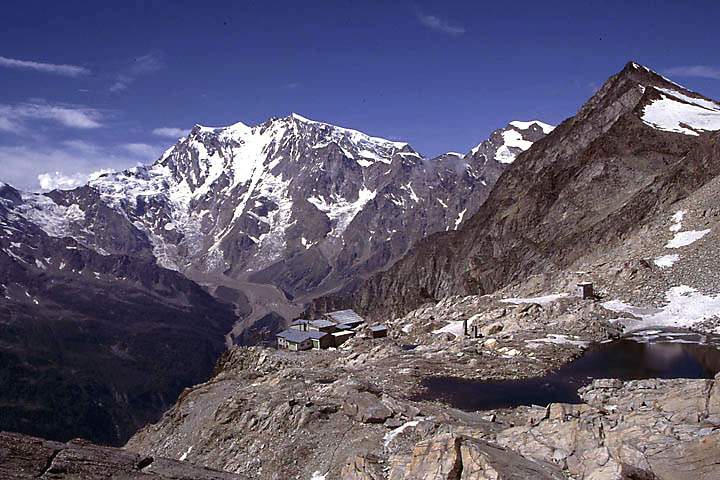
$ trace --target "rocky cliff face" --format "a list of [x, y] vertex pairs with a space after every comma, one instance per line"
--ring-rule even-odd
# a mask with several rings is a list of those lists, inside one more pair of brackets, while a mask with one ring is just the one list
[[405, 312], [426, 301], [434, 301], [449, 295], [490, 292], [525, 276], [552, 268], [564, 268], [591, 252], [609, 249], [637, 231], [659, 211], [708, 182], [717, 174], [718, 136], [711, 131], [720, 129], [719, 104], [683, 88], [637, 64], [631, 63], [611, 79], [581, 108], [576, 116], [567, 120], [517, 159], [498, 181], [489, 197], [476, 214], [457, 231], [432, 235], [421, 241], [400, 261], [387, 271], [375, 275], [351, 295], [330, 297], [318, 302], [318, 308], [351, 304], [367, 312]]
[[80, 437], [107, 444], [121, 444], [140, 426], [155, 419], [172, 403], [183, 388], [206, 379], [225, 346], [223, 337], [236, 320], [230, 306], [220, 303], [195, 284], [176, 272], [159, 267], [152, 258], [112, 254], [102, 255], [69, 237], [60, 237], [65, 225], [60, 222], [43, 224], [58, 234], [50, 235], [28, 218], [55, 213], [54, 218], [69, 222], [80, 213], [77, 207], [63, 208], [44, 196], [23, 194], [4, 184], [0, 189], [0, 350], [2, 389], [0, 393], [0, 429], [28, 433], [58, 440]]

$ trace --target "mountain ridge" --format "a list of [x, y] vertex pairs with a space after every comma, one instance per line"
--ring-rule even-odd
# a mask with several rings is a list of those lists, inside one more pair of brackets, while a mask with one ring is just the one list
[[[537, 142], [506, 170], [476, 215], [469, 219], [458, 232], [436, 234], [419, 241], [411, 252], [388, 270], [372, 277], [362, 286], [351, 292], [318, 300], [311, 311], [351, 305], [370, 314], [382, 311], [400, 314], [427, 301], [436, 301], [448, 295], [490, 292], [518, 279], [521, 270], [528, 274], [536, 273], [546, 268], [557, 268], [577, 259], [583, 247], [574, 247], [570, 238], [596, 249], [599, 239], [616, 243], [626, 231], [638, 227], [618, 219], [613, 227], [610, 214], [633, 196], [634, 189], [649, 188], [657, 174], [668, 169], [670, 164], [680, 160], [697, 145], [712, 136], [712, 132], [676, 132], [659, 129], [642, 120], [646, 109], [661, 99], [647, 85], [674, 91], [679, 95], [714, 102], [686, 89], [634, 62], [630, 62], [617, 74], [612, 76], [580, 109], [577, 115], [563, 122], [547, 136]], [[615, 197], [599, 201], [607, 192], [614, 192]], [[636, 221], [642, 221], [642, 210], [633, 213]], [[597, 186], [606, 181], [606, 191]], [[626, 140], [631, 137], [635, 144]]]

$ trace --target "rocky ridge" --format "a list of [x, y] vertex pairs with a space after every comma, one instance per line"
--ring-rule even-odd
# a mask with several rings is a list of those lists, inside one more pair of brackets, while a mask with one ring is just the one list
[[[704, 185], [717, 175], [717, 134], [711, 131], [714, 125], [681, 132], [647, 121], [648, 108], [663, 107], [670, 118], [678, 106], [698, 102], [709, 105], [718, 105], [634, 63], [629, 63], [621, 72], [614, 76], [572, 117], [518, 158], [502, 176], [479, 211], [456, 232], [438, 233], [419, 242], [404, 258], [389, 269], [374, 276], [350, 296], [332, 296], [317, 302], [317, 309], [351, 305], [363, 311], [404, 313], [427, 301], [437, 301], [449, 295], [486, 293], [522, 280], [521, 276], [549, 270], [564, 270], [588, 255], [608, 252], [639, 231], [644, 225], [653, 221], [671, 205]], [[675, 99], [670, 104], [663, 101], [669, 91]]]
[[120, 478], [130, 480], [225, 480], [240, 479], [241, 477], [228, 473], [210, 470], [187, 463], [141, 455], [114, 448], [100, 447], [79, 439], [66, 443], [61, 443], [5, 432], [0, 434], [0, 476], [7, 480], [23, 480], [28, 478], [90, 480], [101, 478]]

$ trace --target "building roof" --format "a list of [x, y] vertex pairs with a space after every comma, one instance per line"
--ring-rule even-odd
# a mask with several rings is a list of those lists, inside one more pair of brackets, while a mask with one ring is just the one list
[[313, 339], [319, 339], [329, 335], [327, 332], [313, 331], [303, 331], [291, 329], [286, 329], [275, 336], [284, 338], [287, 341], [293, 343], [301, 343], [308, 340]]
[[351, 323], [356, 322], [363, 323], [365, 320], [354, 311], [349, 309], [347, 310], [343, 310], [331, 312], [327, 313], [326, 316], [332, 319], [336, 323]]
[[314, 320], [310, 322], [311, 325], [318, 328], [322, 328], [331, 327], [336, 325], [335, 323], [327, 320], [321, 319], [317, 319], [319, 320]]
[[355, 334], [356, 333], [350, 330], [342, 330], [331, 334], [336, 337], [350, 336], [354, 336]]
[[387, 328], [385, 325], [381, 324], [379, 325], [374, 325], [370, 327], [369, 327], [371, 331], [380, 331], [387, 330]]
[[351, 330], [353, 326], [343, 323], [339, 324], [336, 324], [335, 327], [340, 330]]
[[283, 338], [287, 341], [291, 343], [301, 343], [310, 339], [311, 337], [308, 332], [298, 330], [290, 329], [286, 329], [275, 336]]
[[311, 339], [320, 339], [330, 334], [326, 332], [316, 331], [309, 331], [307, 332], [306, 332]]
[[290, 324], [293, 325], [301, 325], [310, 323], [310, 321], [309, 320], [301, 319], [296, 319]]

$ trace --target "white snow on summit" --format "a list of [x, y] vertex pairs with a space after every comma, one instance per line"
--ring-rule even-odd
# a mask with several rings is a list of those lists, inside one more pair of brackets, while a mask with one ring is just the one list
[[525, 122], [521, 121], [511, 121], [510, 124], [511, 125], [518, 128], [522, 130], [528, 129], [534, 125], [538, 126], [542, 129], [545, 134], [548, 134], [554, 130], [556, 126], [553, 126], [538, 120], [534, 120]]
[[498, 149], [495, 155], [495, 158], [498, 162], [508, 164], [513, 162], [517, 155], [517, 153], [513, 153], [509, 148], [516, 148], [525, 151], [531, 147], [533, 143], [524, 139], [519, 131], [513, 130], [507, 130], [501, 134], [505, 143]]
[[328, 236], [340, 237], [350, 223], [366, 204], [375, 198], [377, 192], [364, 188], [358, 192], [358, 198], [354, 201], [350, 201], [342, 197], [335, 195], [328, 201], [323, 197], [311, 197], [307, 200], [326, 215], [333, 223], [333, 229]]
[[[527, 130], [533, 126], [538, 126], [546, 135], [553, 131], [555, 127], [537, 120], [529, 121], [516, 121], [510, 121], [508, 128], [501, 132], [503, 143], [497, 149], [494, 158], [498, 163], [509, 164], [513, 162], [519, 153], [526, 151], [532, 146], [533, 142], [525, 139], [521, 132]], [[470, 153], [474, 156], [483, 145], [483, 142], [473, 148]]]
[[[377, 162], [390, 164], [392, 156], [409, 146], [406, 142], [399, 142], [371, 136], [359, 131], [308, 119], [300, 115], [294, 113], [289, 117], [294, 121], [317, 128], [324, 134], [322, 139], [310, 148], [322, 148], [332, 143], [336, 143], [349, 158], [354, 158], [360, 166], [365, 168], [373, 165]], [[359, 158], [352, 154], [352, 149], [356, 152]]]
[[661, 99], [654, 101], [644, 108], [642, 118], [643, 122], [659, 130], [698, 136], [699, 132], [720, 130], [720, 104], [715, 102], [699, 98], [695, 98], [674, 90], [664, 88], [652, 87], [660, 92]]

